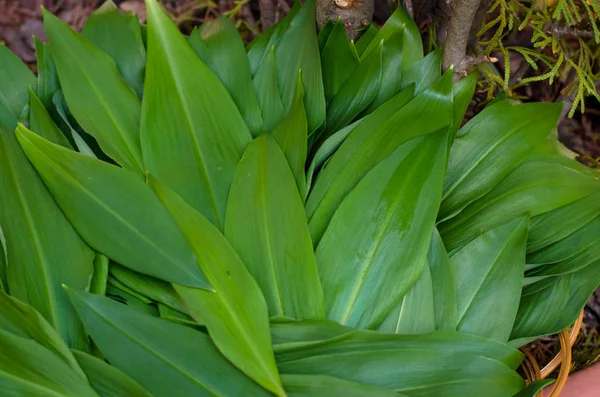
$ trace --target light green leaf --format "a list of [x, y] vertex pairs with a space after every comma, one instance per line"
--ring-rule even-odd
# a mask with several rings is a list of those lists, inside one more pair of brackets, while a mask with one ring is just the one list
[[172, 188], [188, 203], [206, 217], [222, 231], [227, 196], [236, 166], [251, 137], [249, 132], [235, 104], [219, 79], [195, 53], [177, 27], [164, 12], [156, 0], [147, 0], [148, 20], [148, 57], [142, 115], [141, 138], [144, 160], [148, 171]]
[[198, 327], [204, 325], [201, 321], [198, 321], [200, 317], [196, 316], [197, 320], [192, 319], [191, 317], [179, 311], [174, 310], [168, 306], [167, 306], [159, 302], [157, 304], [159, 316], [161, 318], [175, 323], [189, 326]]
[[59, 90], [59, 82], [56, 68], [47, 44], [34, 37], [35, 49], [38, 70], [37, 77], [37, 95], [49, 112], [53, 105], [52, 98], [56, 91]]
[[393, 98], [368, 117], [374, 124], [364, 122], [352, 132], [324, 169], [307, 200], [306, 208], [313, 244], [318, 244], [333, 214], [343, 199], [356, 185], [364, 175], [380, 161], [388, 156], [401, 144], [414, 137], [430, 133], [452, 125], [452, 102], [451, 73], [446, 73], [437, 83], [407, 104], [408, 99], [413, 95], [410, 88]]
[[152, 395], [143, 388], [135, 381], [130, 378], [117, 368], [95, 357], [80, 351], [73, 350], [73, 353], [78, 362], [82, 367], [91, 385], [98, 393], [102, 397], [152, 397]]
[[106, 256], [97, 253], [94, 262], [94, 270], [90, 284], [90, 292], [99, 295], [105, 295], [108, 278], [109, 260]]
[[254, 88], [257, 93], [266, 131], [272, 131], [275, 126], [280, 123], [285, 115], [283, 104], [279, 91], [277, 79], [277, 66], [275, 56], [275, 48], [271, 47], [253, 79], [253, 84]]
[[[424, 137], [418, 137], [400, 146], [394, 153], [374, 167], [358, 184], [340, 205], [316, 250], [316, 255], [323, 287], [328, 318], [350, 326], [364, 328], [377, 326], [407, 292], [420, 275], [425, 261], [441, 193], [446, 162], [447, 146], [447, 133], [443, 130]], [[391, 274], [395, 277], [380, 277]]]
[[342, 395], [346, 397], [402, 397], [402, 395], [385, 389], [328, 376], [316, 375], [283, 375], [282, 379], [286, 392], [289, 397], [329, 397], [333, 395]]
[[[528, 217], [519, 217], [482, 235], [464, 247], [449, 259], [454, 277], [458, 315], [458, 331], [479, 335], [502, 342], [507, 342], [512, 329], [521, 295], [521, 282], [524, 272]], [[488, 313], [495, 313], [491, 317]]]
[[514, 218], [528, 213], [533, 216], [552, 210], [579, 199], [596, 191], [600, 188], [598, 182], [575, 170], [556, 163], [538, 162], [527, 162], [517, 167], [485, 195], [468, 206], [455, 217], [440, 224], [438, 228], [448, 251], [452, 252], [460, 248], [479, 235]]
[[415, 94], [419, 94], [423, 91], [427, 89], [438, 80], [441, 74], [442, 60], [442, 51], [440, 47], [426, 56], [404, 71], [402, 75], [402, 81], [399, 89], [403, 89], [414, 83], [415, 85]]
[[[68, 116], [68, 111], [62, 91], [58, 90], [54, 93], [52, 100], [53, 108], [58, 114], [59, 120], [59, 127], [64, 133], [66, 130], [66, 135], [70, 134], [70, 143], [73, 143], [79, 152], [94, 158], [98, 158], [97, 154], [91, 148], [88, 142], [95, 144], [94, 148], [102, 154], [97, 143], [89, 134], [85, 134], [80, 128], [74, 129], [77, 127], [76, 122], [72, 122]], [[87, 141], [82, 138], [84, 135]]]
[[88, 383], [84, 376], [76, 372], [54, 353], [32, 340], [23, 338], [0, 329], [0, 349], [3, 353], [0, 357], [0, 382], [3, 396], [12, 397], [99, 397]]
[[308, 123], [309, 133], [314, 131], [325, 121], [325, 100], [321, 67], [316, 29], [315, 8], [316, 0], [307, 0], [290, 22], [289, 28], [282, 36], [275, 48], [275, 56], [278, 60], [277, 67], [278, 84], [285, 113], [291, 109], [298, 70], [302, 70], [302, 78], [305, 89], [304, 100]]
[[41, 101], [30, 88], [29, 111], [29, 128], [34, 132], [48, 140], [56, 144], [72, 149], [72, 146], [60, 129], [56, 125]]
[[[106, 296], [131, 308], [142, 314], [153, 317], [158, 317], [158, 311], [156, 307], [139, 299], [139, 295], [135, 296], [125, 291], [126, 288], [129, 292], [135, 292], [127, 288], [123, 284], [117, 286], [118, 282], [113, 276], [109, 276], [109, 282], [107, 286]], [[124, 289], [120, 287], [125, 287]]]
[[215, 73], [231, 95], [241, 114], [252, 136], [256, 137], [264, 131], [262, 117], [256, 92], [253, 88], [250, 66], [243, 43], [237, 29], [231, 20], [224, 16], [203, 23], [198, 30], [193, 31], [189, 38], [190, 45], [211, 70]]
[[146, 59], [146, 53], [139, 25], [135, 28], [129, 23], [128, 16], [122, 14], [117, 6], [110, 0], [103, 4], [89, 16], [82, 30], [82, 36], [92, 42], [113, 59], [120, 74], [127, 83], [137, 94], [141, 99], [143, 92]]
[[360, 113], [376, 98], [380, 88], [382, 68], [382, 47], [378, 46], [360, 64], [356, 70], [352, 72], [350, 76], [341, 86], [329, 104], [327, 111], [325, 138], [347, 125]]
[[50, 43], [51, 51], [62, 89], [71, 113], [84, 130], [95, 138], [104, 152], [119, 164], [137, 173], [142, 173], [144, 169], [139, 140], [139, 122], [141, 107], [139, 98], [121, 77], [113, 60], [106, 54], [92, 43], [72, 30], [68, 25], [44, 9], [44, 27]]
[[514, 105], [507, 101], [501, 101], [485, 109], [459, 131], [451, 149], [442, 205], [440, 211], [439, 219], [448, 219], [488, 192], [542, 144], [555, 124], [560, 113], [561, 105], [550, 103], [530, 103]]
[[448, 256], [438, 231], [434, 229], [430, 247], [427, 256], [427, 262], [430, 269], [434, 296], [434, 305], [436, 329], [441, 330], [455, 330], [457, 325], [457, 306], [454, 279]]
[[0, 69], [0, 104], [7, 108], [15, 118], [19, 118], [28, 102], [29, 96], [29, 88], [36, 86], [36, 77], [24, 63], [4, 45], [0, 45], [0, 65], [3, 65]]
[[68, 289], [70, 297], [92, 338], [111, 364], [121, 370], [156, 397], [172, 397], [174, 392], [183, 396], [267, 396], [266, 392], [247, 378], [227, 361], [214, 346], [208, 336], [191, 328], [142, 314], [110, 299]]
[[289, 345], [298, 346], [297, 343], [301, 345], [305, 343], [316, 342], [318, 343], [324, 339], [332, 338], [353, 331], [351, 327], [344, 326], [334, 321], [325, 319], [317, 320], [303, 320], [301, 321], [284, 317], [271, 317], [271, 328], [272, 342], [276, 351], [278, 351], [279, 345]]
[[228, 202], [225, 235], [237, 252], [260, 287], [265, 297], [271, 316], [286, 316], [300, 319], [309, 318], [320, 318], [324, 316], [323, 295], [311, 240], [301, 199], [283, 153], [275, 141], [267, 135], [262, 135], [250, 145], [239, 164], [232, 185]]
[[450, 137], [452, 142], [454, 140], [455, 134], [461, 126], [466, 112], [472, 100], [476, 86], [478, 74], [477, 72], [473, 72], [466, 77], [461, 79], [453, 85], [453, 93], [454, 111], [452, 132]]
[[173, 309], [186, 314], [188, 311], [175, 290], [172, 285], [159, 279], [138, 273], [113, 263], [110, 267], [110, 272], [115, 278], [128, 287], [140, 294], [154, 301], [159, 302], [172, 308]]
[[[17, 130], [17, 136], [28, 157], [48, 187], [57, 203], [78, 232], [91, 247], [115, 261], [136, 271], [157, 277], [167, 281], [202, 288], [210, 288], [195, 262], [194, 254], [168, 213], [139, 176], [132, 172], [52, 144], [20, 125]], [[61, 258], [65, 258], [64, 243], [60, 243], [56, 248]], [[113, 192], [127, 192], [127, 194], [117, 194]]]
[[300, 72], [296, 84], [296, 91], [293, 104], [288, 114], [275, 128], [272, 133], [273, 138], [276, 140], [286, 157], [293, 174], [296, 181], [297, 189], [303, 201], [306, 195], [307, 188], [306, 185], [305, 166], [307, 154], [307, 125], [306, 114], [303, 101], [304, 92]]
[[201, 322], [205, 324], [214, 342], [226, 358], [262, 386], [278, 395], [284, 395], [275, 364], [268, 327], [268, 315], [266, 303], [258, 286], [235, 251], [224, 236], [203, 216], [187, 204], [170, 189], [149, 175], [148, 183], [171, 214], [191, 245], [196, 255], [198, 265], [213, 287], [215, 291], [208, 291], [176, 285], [173, 286], [190, 310], [190, 315], [194, 318], [199, 314]]
[[361, 56], [367, 47], [377, 36], [380, 30], [372, 24], [370, 24], [365, 32], [361, 36], [355, 44], [355, 48], [359, 56]]
[[87, 288], [92, 271], [93, 252], [80, 238], [63, 214], [23, 153], [12, 132], [17, 120], [13, 118], [14, 125], [10, 130], [0, 127], [0, 220], [6, 244], [7, 273], [8, 289], [12, 296], [30, 305], [41, 313], [53, 326], [69, 346], [86, 350], [87, 340], [83, 328], [61, 288], [61, 283], [69, 283], [80, 288]]
[[546, 387], [554, 383], [556, 379], [544, 379], [540, 380], [537, 380], [531, 383], [526, 387], [513, 397], [535, 397]]

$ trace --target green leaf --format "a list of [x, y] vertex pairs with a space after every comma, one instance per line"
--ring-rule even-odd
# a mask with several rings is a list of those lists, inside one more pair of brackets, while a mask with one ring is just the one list
[[[331, 25], [332, 29], [326, 43], [321, 51], [321, 59], [324, 93], [328, 106], [335, 96], [344, 85], [345, 82], [353, 75], [360, 65], [360, 61], [355, 49], [349, 40], [343, 23], [340, 18], [336, 23]], [[319, 38], [323, 32], [321, 31]], [[362, 84], [362, 81], [357, 82]]]
[[175, 310], [186, 314], [188, 311], [175, 290], [172, 285], [159, 279], [138, 273], [113, 263], [110, 267], [110, 273], [118, 280], [128, 287], [140, 294], [152, 300], [168, 306]]
[[478, 355], [449, 353], [441, 349], [396, 349], [394, 350], [359, 351], [325, 355], [319, 355], [280, 364], [280, 369], [283, 374], [325, 375], [376, 386], [399, 392], [408, 396], [439, 396], [446, 395], [470, 397], [481, 396], [482, 390], [485, 390], [485, 396], [502, 397], [511, 396], [521, 390], [524, 382], [518, 374], [504, 364]]
[[219, 79], [195, 53], [177, 27], [164, 12], [156, 0], [148, 0], [148, 58], [142, 116], [141, 137], [144, 160], [148, 171], [173, 189], [187, 202], [222, 230], [229, 187], [238, 162], [251, 137], [245, 124], [235, 104]]
[[380, 45], [370, 53], [368, 57], [363, 60], [360, 65], [342, 85], [333, 98], [327, 109], [327, 116], [325, 137], [326, 137], [344, 127], [348, 124], [372, 102], [377, 96], [380, 88], [382, 69], [382, 47]]
[[[369, 116], [370, 123], [364, 122], [352, 132], [322, 172], [307, 201], [306, 208], [313, 244], [318, 244], [333, 214], [345, 196], [353, 189], [363, 176], [380, 161], [388, 156], [401, 144], [416, 136], [427, 134], [452, 125], [452, 102], [451, 73], [446, 73], [436, 84], [407, 104], [412, 95], [410, 88], [393, 98]], [[399, 134], [398, 130], [399, 124], [403, 127]]]
[[100, 7], [89, 16], [82, 30], [82, 36], [89, 40], [113, 59], [120, 74], [127, 83], [141, 99], [143, 93], [146, 58], [146, 53], [139, 25], [135, 28], [129, 23], [128, 16], [122, 14], [117, 6], [109, 0]]
[[[72, 141], [79, 152], [94, 158], [102, 157], [102, 153], [99, 148], [97, 143], [94, 138], [82, 131], [75, 121], [71, 121], [68, 114], [67, 105], [61, 90], [57, 90], [53, 96], [52, 100], [54, 107], [60, 119], [60, 127], [63, 132], [66, 130], [71, 136]], [[103, 160], [110, 161], [107, 157]], [[96, 151], [92, 150], [91, 145]], [[84, 136], [87, 139], [83, 139]]]
[[282, 380], [288, 397], [329, 397], [333, 395], [342, 395], [346, 397], [402, 397], [402, 395], [385, 389], [328, 376], [316, 375], [283, 375]]
[[4, 292], [8, 292], [7, 273], [7, 269], [6, 244], [4, 234], [0, 226], [0, 291]]
[[442, 60], [442, 51], [441, 48], [432, 52], [404, 71], [402, 75], [402, 81], [399, 89], [403, 89], [414, 83], [415, 85], [415, 94], [419, 94], [423, 91], [427, 89], [438, 80], [441, 74]]
[[434, 331], [436, 328], [434, 302], [434, 294], [431, 274], [429, 266], [425, 265], [422, 269], [421, 275], [408, 291], [400, 303], [381, 324], [377, 330], [383, 332], [403, 334], [419, 334]]
[[439, 219], [448, 219], [488, 192], [542, 144], [555, 125], [562, 106], [551, 103], [528, 103], [514, 106], [507, 101], [501, 101], [485, 109], [471, 120], [459, 131], [451, 149], [442, 205], [440, 211]]
[[453, 93], [454, 111], [452, 132], [450, 137], [453, 142], [454, 136], [457, 130], [460, 128], [466, 112], [472, 100], [476, 86], [478, 74], [477, 72], [473, 72], [465, 78], [463, 78], [453, 85]]
[[544, 379], [540, 380], [537, 380], [531, 383], [526, 387], [513, 397], [535, 397], [546, 387], [554, 383], [556, 379]]
[[28, 102], [29, 96], [29, 88], [36, 86], [36, 77], [24, 63], [4, 45], [0, 45], [0, 64], [3, 66], [0, 69], [0, 104], [7, 108], [15, 118], [19, 118]]
[[315, 320], [297, 320], [285, 317], [271, 317], [271, 328], [272, 342], [274, 346], [274, 350], [278, 351], [280, 346], [276, 345], [289, 345], [298, 346], [298, 342], [304, 343], [311, 342], [319, 342], [323, 340], [335, 337], [353, 331], [351, 327], [344, 326], [334, 321], [325, 319]]
[[161, 318], [175, 323], [191, 326], [196, 327], [196, 328], [204, 324], [200, 321], [192, 319], [191, 317], [179, 311], [174, 310], [168, 306], [167, 306], [159, 302], [157, 304], [160, 319]]
[[0, 329], [16, 336], [34, 341], [52, 352], [57, 356], [73, 370], [83, 377], [85, 376], [66, 344], [50, 323], [45, 320], [41, 314], [30, 306], [0, 291]]
[[131, 292], [135, 292], [125, 288], [121, 289], [124, 285], [115, 286], [117, 280], [113, 277], [109, 276], [109, 282], [107, 286], [106, 296], [116, 301], [128, 306], [132, 309], [144, 315], [154, 317], [158, 317], [158, 311], [156, 307], [139, 299], [139, 295], [135, 296], [125, 291], [125, 289]]
[[10, 131], [0, 127], [0, 219], [6, 244], [7, 272], [8, 289], [12, 296], [30, 305], [41, 313], [55, 328], [69, 346], [86, 350], [87, 340], [83, 328], [61, 288], [61, 283], [69, 283], [80, 288], [87, 288], [92, 271], [92, 262], [94, 254], [78, 235], [63, 214], [23, 153], [12, 132], [13, 125]]
[[555, 209], [597, 191], [600, 186], [597, 181], [572, 169], [556, 163], [538, 162], [527, 162], [517, 167], [485, 195], [468, 206], [456, 216], [438, 226], [440, 233], [449, 252], [453, 252], [481, 234], [514, 218], [528, 213], [533, 216]]
[[239, 110], [252, 136], [255, 137], [264, 131], [262, 117], [256, 92], [253, 88], [250, 66], [243, 43], [237, 29], [231, 20], [224, 16], [202, 23], [199, 30], [193, 31], [189, 38], [190, 45], [200, 57], [219, 78], [228, 91]]
[[306, 114], [303, 101], [304, 92], [300, 72], [296, 84], [296, 91], [293, 104], [288, 114], [275, 128], [272, 133], [273, 138], [276, 140], [286, 157], [293, 174], [296, 181], [297, 189], [303, 201], [306, 195], [307, 188], [306, 185], [305, 166], [307, 155], [307, 125]]
[[275, 56], [275, 48], [271, 47], [253, 79], [253, 85], [258, 97], [265, 128], [268, 131], [272, 131], [277, 124], [280, 123], [285, 115], [283, 104], [279, 91], [277, 79], [277, 66]]
[[150, 393], [143, 388], [135, 381], [130, 378], [117, 368], [91, 355], [73, 349], [73, 354], [83, 369], [91, 385], [98, 393], [102, 397], [153, 397]]
[[268, 327], [268, 315], [266, 303], [258, 286], [235, 251], [224, 236], [203, 216], [187, 204], [170, 189], [149, 175], [147, 182], [171, 214], [191, 245], [196, 255], [198, 265], [213, 287], [215, 291], [208, 291], [176, 285], [175, 289], [189, 308], [191, 316], [195, 318], [197, 312], [219, 350], [236, 366], [262, 386], [278, 395], [284, 395], [275, 364]]
[[30, 88], [29, 111], [29, 128], [34, 132], [48, 140], [56, 144], [72, 149], [72, 146], [60, 129], [56, 125], [41, 101]]
[[105, 295], [108, 279], [109, 260], [106, 256], [97, 253], [94, 262], [94, 270], [90, 284], [90, 292], [99, 295]]
[[434, 229], [427, 257], [427, 262], [430, 269], [434, 296], [434, 308], [436, 329], [441, 330], [455, 330], [457, 325], [457, 311], [456, 292], [452, 270], [449, 259], [442, 240], [437, 229]]
[[[512, 329], [521, 295], [521, 281], [523, 277], [525, 261], [525, 253], [528, 224], [528, 217], [519, 217], [482, 235], [464, 247], [449, 259], [455, 283], [458, 314], [458, 331], [479, 335], [502, 342], [507, 342]], [[491, 317], [488, 313], [495, 313]]]
[[304, 100], [307, 117], [309, 132], [315, 131], [325, 120], [325, 100], [317, 34], [315, 14], [315, 6], [316, 0], [307, 0], [290, 22], [289, 28], [282, 36], [275, 49], [275, 57], [279, 60], [277, 67], [278, 85], [286, 115], [292, 105], [298, 70], [302, 70], [302, 78], [305, 89], [305, 95]]
[[35, 397], [98, 397], [97, 393], [91, 388], [84, 376], [76, 372], [55, 354], [41, 345], [32, 340], [26, 339], [0, 329], [0, 348], [3, 353], [0, 357], [0, 382], [2, 386], [2, 395], [10, 397], [18, 397], [22, 396]]
[[35, 49], [36, 54], [38, 71], [37, 76], [37, 95], [44, 105], [48, 110], [52, 109], [53, 105], [52, 99], [55, 92], [59, 90], [59, 81], [55, 65], [49, 48], [47, 44], [34, 37]]
[[69, 294], [74, 305], [92, 338], [111, 364], [121, 370], [156, 397], [172, 397], [174, 392], [183, 396], [264, 396], [268, 394], [247, 378], [227, 361], [214, 346], [208, 336], [191, 328], [142, 314], [110, 299], [69, 289]]
[[336, 25], [336, 24], [333, 20], [329, 19], [328, 19], [326, 23], [321, 27], [318, 36], [319, 50], [322, 52], [330, 36]]
[[52, 54], [62, 89], [71, 113], [84, 130], [95, 138], [104, 152], [119, 164], [135, 172], [141, 173], [144, 169], [140, 147], [139, 123], [141, 108], [139, 98], [121, 77], [113, 60], [95, 45], [74, 31], [65, 23], [44, 9], [44, 27], [49, 40]]
[[[443, 130], [425, 137], [416, 138], [402, 145], [391, 155], [373, 168], [344, 200], [334, 215], [316, 251], [316, 255], [323, 287], [328, 318], [350, 326], [363, 328], [377, 326], [406, 293], [422, 272], [440, 198], [446, 164], [447, 144], [447, 133]], [[395, 277], [380, 277], [394, 273]]]
[[355, 44], [355, 48], [359, 56], [361, 56], [367, 47], [377, 36], [380, 30], [371, 23], [366, 30]]
[[[108, 280], [109, 284], [113, 286], [130, 295], [145, 305], [151, 305], [154, 303], [152, 300], [145, 296], [132, 289], [113, 276], [109, 274]], [[152, 311], [155, 312], [155, 310]]]
[[[51, 192], [55, 200], [82, 237], [91, 247], [115, 261], [136, 271], [157, 277], [167, 281], [202, 288], [209, 288], [205, 278], [196, 265], [193, 252], [168, 213], [139, 176], [129, 171], [55, 145], [34, 134], [21, 125], [17, 130], [17, 136], [23, 149]], [[64, 242], [56, 248], [62, 259], [65, 254]], [[68, 280], [62, 280], [66, 285]]]
[[262, 135], [251, 143], [238, 166], [232, 185], [228, 202], [225, 235], [235, 249], [262, 290], [268, 306], [270, 316], [286, 316], [300, 319], [309, 318], [320, 318], [324, 317], [323, 295], [311, 240], [301, 199], [283, 153], [275, 141], [267, 135]]

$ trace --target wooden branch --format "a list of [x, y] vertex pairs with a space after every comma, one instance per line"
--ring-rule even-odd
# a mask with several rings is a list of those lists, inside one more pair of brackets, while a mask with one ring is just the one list
[[443, 63], [444, 71], [453, 65], [454, 67], [454, 81], [459, 79], [466, 74], [466, 65], [463, 63], [467, 55], [467, 47], [469, 40], [470, 32], [473, 21], [481, 0], [457, 0], [454, 7], [450, 21], [447, 37], [445, 43], [443, 58]]
[[365, 26], [371, 23], [374, 11], [374, 0], [317, 0], [316, 9], [316, 17], [319, 30], [329, 20], [337, 21], [340, 17], [345, 25], [348, 36], [352, 41], [358, 39], [361, 33], [360, 29]]

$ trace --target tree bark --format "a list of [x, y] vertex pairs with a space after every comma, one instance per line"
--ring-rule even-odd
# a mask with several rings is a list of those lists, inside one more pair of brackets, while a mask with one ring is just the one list
[[444, 70], [448, 69], [450, 66], [454, 66], [454, 79], [455, 81], [466, 75], [467, 67], [471, 65], [472, 61], [467, 56], [467, 48], [470, 36], [470, 32], [473, 21], [481, 0], [457, 0], [454, 7], [450, 21], [443, 56], [443, 64]]
[[260, 17], [261, 25], [261, 30], [265, 30], [276, 22], [276, 10], [277, 4], [276, 0], [259, 0]]
[[351, 40], [357, 40], [361, 34], [361, 28], [371, 23], [374, 11], [374, 0], [317, 0], [316, 9], [316, 17], [319, 30], [323, 27], [328, 20], [337, 21], [339, 17], [345, 25], [348, 36]]

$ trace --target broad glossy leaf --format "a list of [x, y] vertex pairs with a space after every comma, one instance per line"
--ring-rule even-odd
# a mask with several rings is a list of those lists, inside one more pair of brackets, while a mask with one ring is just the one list
[[278, 395], [284, 395], [275, 364], [268, 327], [268, 315], [267, 306], [261, 291], [236, 252], [223, 235], [203, 216], [188, 205], [170, 189], [149, 176], [148, 183], [171, 214], [182, 231], [195, 252], [198, 265], [213, 287], [215, 291], [207, 291], [177, 285], [173, 286], [190, 310], [190, 315], [194, 318], [199, 314], [201, 323], [205, 324], [213, 341], [226, 358], [262, 386]]
[[555, 209], [595, 192], [600, 186], [597, 181], [575, 170], [556, 163], [540, 162], [526, 162], [512, 171], [490, 191], [481, 198], [472, 203], [456, 216], [440, 224], [438, 228], [449, 252], [454, 251], [466, 244], [477, 236], [518, 216], [528, 213], [533, 216]]
[[556, 379], [543, 379], [541, 380], [537, 380], [531, 383], [517, 394], [513, 397], [536, 397], [545, 387], [550, 385], [554, 383]]
[[[346, 329], [338, 329], [331, 325], [314, 322], [303, 321], [291, 324], [280, 324], [272, 329], [275, 341], [277, 335], [286, 335], [287, 343], [274, 345], [278, 362], [282, 363], [317, 356], [363, 351], [391, 351], [405, 349], [427, 349], [445, 352], [449, 354], [464, 354], [477, 355], [502, 362], [512, 369], [517, 369], [524, 357], [520, 351], [506, 344], [494, 341], [475, 335], [451, 331], [440, 331], [421, 334], [405, 335], [389, 334], [373, 331]], [[298, 334], [297, 327], [304, 331]], [[289, 338], [292, 334], [296, 339]]]
[[[114, 277], [109, 277], [109, 282], [107, 286], [106, 296], [131, 308], [131, 310], [134, 310], [144, 315], [154, 317], [160, 316], [156, 307], [150, 304], [145, 303], [137, 297], [128, 293], [125, 290], [118, 288], [125, 285], [120, 285], [119, 287], [115, 286], [113, 282], [115, 281]], [[134, 291], [128, 290], [132, 293]]]
[[150, 393], [143, 388], [136, 382], [116, 367], [109, 364], [93, 356], [77, 350], [73, 350], [74, 355], [84, 372], [91, 385], [101, 397], [153, 397]]
[[[139, 272], [157, 277], [167, 281], [202, 288], [210, 288], [195, 262], [194, 254], [168, 213], [140, 177], [132, 172], [72, 151], [46, 141], [21, 125], [17, 130], [17, 136], [25, 152], [62, 210], [78, 232], [92, 248], [121, 264]], [[56, 247], [64, 259], [64, 242]], [[127, 192], [127, 194], [118, 194], [114, 192]]]
[[60, 334], [69, 346], [86, 350], [87, 340], [84, 331], [61, 287], [61, 283], [69, 283], [80, 288], [87, 288], [92, 271], [93, 252], [80, 238], [64, 215], [23, 153], [12, 132], [17, 120], [13, 118], [13, 127], [9, 130], [0, 126], [0, 221], [6, 243], [7, 275], [7, 286], [12, 296], [30, 305], [42, 314]]
[[306, 110], [309, 132], [315, 131], [325, 120], [325, 100], [321, 67], [316, 29], [315, 8], [316, 0], [307, 0], [290, 21], [289, 29], [284, 33], [275, 48], [275, 56], [278, 60], [277, 67], [278, 84], [285, 112], [286, 114], [291, 107], [298, 70], [302, 70], [302, 78], [305, 89], [304, 101]]
[[430, 270], [434, 296], [434, 312], [436, 329], [441, 330], [455, 330], [457, 325], [457, 310], [456, 293], [453, 274], [449, 259], [441, 238], [437, 229], [434, 229], [427, 257], [427, 263]]
[[36, 94], [48, 110], [52, 109], [53, 102], [52, 101], [53, 96], [60, 87], [56, 68], [49, 48], [47, 44], [34, 37], [35, 50], [37, 61], [38, 74]]
[[38, 344], [51, 351], [65, 363], [74, 371], [83, 377], [84, 373], [71, 353], [69, 349], [61, 337], [52, 326], [52, 325], [43, 318], [41, 314], [30, 306], [10, 296], [3, 292], [0, 292], [0, 329], [19, 337], [37, 342]]
[[264, 131], [263, 122], [256, 93], [253, 87], [250, 66], [243, 43], [236, 27], [229, 18], [223, 16], [203, 23], [198, 30], [191, 33], [189, 40], [190, 44], [198, 55], [219, 78], [228, 91], [239, 110], [251, 134], [254, 138]]
[[183, 313], [187, 313], [188, 311], [175, 290], [172, 285], [159, 279], [138, 273], [116, 264], [111, 264], [110, 269], [110, 273], [117, 279], [125, 285], [140, 294], [154, 301], [159, 302]]
[[413, 65], [423, 58], [423, 45], [419, 28], [403, 7], [397, 7], [390, 19], [394, 19], [404, 24], [404, 34], [403, 57], [403, 65], [402, 69], [405, 71]]
[[109, 260], [106, 256], [97, 253], [94, 262], [94, 270], [90, 284], [90, 292], [94, 294], [101, 295], [105, 295], [108, 279]]
[[81, 374], [76, 372], [55, 354], [33, 340], [23, 338], [0, 329], [0, 349], [3, 353], [0, 357], [0, 382], [3, 396], [12, 397], [19, 397], [23, 396], [34, 397], [99, 397]]
[[475, 89], [478, 75], [476, 72], [473, 72], [465, 78], [460, 79], [457, 83], [453, 85], [453, 93], [454, 111], [452, 133], [450, 138], [453, 142], [456, 131], [460, 128], [466, 112], [470, 104], [471, 104]]
[[402, 397], [401, 394], [381, 388], [328, 376], [316, 375], [283, 375], [282, 379], [287, 395], [291, 397], [329, 397], [333, 395], [342, 395], [346, 397], [363, 397], [367, 396], [374, 397]]
[[311, 240], [301, 199], [284, 155], [275, 140], [266, 134], [253, 140], [239, 164], [232, 185], [228, 202], [225, 235], [235, 249], [264, 294], [269, 310], [269, 316], [286, 316], [300, 319], [309, 318], [320, 318], [324, 316], [323, 295]]
[[450, 157], [439, 219], [448, 219], [488, 192], [542, 144], [555, 125], [562, 106], [550, 103], [530, 103], [514, 105], [507, 101], [501, 101], [483, 110], [459, 131], [450, 151]]
[[430, 269], [426, 264], [422, 268], [421, 274], [417, 280], [408, 291], [400, 303], [386, 318], [378, 328], [380, 332], [396, 333], [401, 334], [419, 334], [434, 331], [436, 327], [435, 321], [434, 294]]
[[251, 137], [249, 132], [235, 104], [219, 79], [195, 53], [177, 27], [164, 12], [156, 0], [148, 0], [148, 57], [142, 115], [141, 138], [144, 160], [148, 171], [173, 189], [188, 203], [206, 217], [222, 231], [227, 196], [236, 166]]
[[[521, 295], [521, 281], [523, 277], [528, 224], [528, 217], [519, 217], [480, 236], [464, 247], [449, 259], [455, 283], [459, 331], [479, 335], [502, 342], [507, 342], [511, 333]], [[493, 316], [487, 315], [494, 312]]]
[[41, 101], [30, 88], [29, 111], [29, 128], [34, 132], [48, 140], [56, 144], [72, 149], [72, 146], [65, 136], [55, 123]]
[[89, 16], [82, 30], [82, 36], [86, 38], [107, 54], [113, 59], [120, 74], [127, 83], [137, 94], [141, 99], [143, 92], [146, 57], [146, 52], [139, 27], [131, 24], [128, 17], [122, 14], [118, 7], [111, 1], [107, 1]]
[[402, 81], [400, 86], [400, 90], [412, 84], [415, 84], [415, 93], [418, 94], [427, 89], [440, 77], [442, 64], [442, 51], [441, 48], [432, 52], [404, 71], [402, 75]]
[[323, 287], [328, 318], [350, 326], [363, 328], [377, 326], [399, 301], [421, 274], [425, 260], [440, 198], [446, 164], [447, 144], [447, 134], [443, 130], [424, 137], [418, 137], [402, 145], [392, 154], [373, 168], [341, 203], [316, 250], [316, 255]]
[[[331, 25], [332, 29], [324, 46], [321, 51], [321, 60], [323, 79], [324, 94], [326, 99], [326, 103], [329, 104], [344, 85], [344, 84], [353, 74], [358, 69], [360, 62], [358, 55], [351, 42], [349, 41], [344, 24], [340, 19], [336, 23]], [[319, 40], [323, 33], [323, 29], [319, 36]]]
[[279, 91], [277, 79], [277, 68], [275, 56], [275, 48], [271, 47], [253, 79], [253, 85], [258, 97], [265, 129], [270, 132], [282, 120], [285, 115], [284, 108]]
[[380, 89], [382, 69], [382, 46], [378, 46], [362, 61], [358, 67], [342, 85], [333, 98], [327, 109], [326, 128], [325, 137], [326, 137], [347, 125], [375, 99]]
[[272, 137], [276, 140], [286, 157], [293, 174], [296, 181], [297, 189], [303, 201], [306, 195], [307, 188], [306, 184], [305, 167], [307, 152], [307, 125], [306, 114], [303, 101], [304, 91], [300, 74], [299, 75], [296, 84], [296, 91], [293, 103], [289, 113], [275, 128], [272, 133]]
[[367, 47], [377, 36], [380, 30], [372, 24], [370, 24], [365, 32], [361, 36], [357, 42], [355, 43], [355, 47], [357, 52], [360, 57]]
[[600, 215], [600, 190], [570, 204], [532, 218], [531, 221], [528, 239], [528, 252], [536, 251], [565, 238], [585, 225], [598, 215]]
[[15, 118], [20, 118], [24, 108], [27, 105], [29, 97], [29, 88], [36, 86], [36, 80], [35, 76], [27, 66], [14, 54], [5, 45], [0, 45], [0, 64], [3, 66], [0, 69], [0, 104], [7, 108]]
[[326, 23], [320, 28], [318, 36], [319, 50], [322, 51], [326, 44], [336, 24], [333, 20], [329, 19], [328, 19]]
[[307, 200], [306, 209], [313, 243], [318, 244], [333, 214], [343, 199], [356, 185], [364, 175], [380, 161], [388, 156], [401, 144], [416, 136], [427, 134], [452, 125], [451, 73], [447, 73], [431, 88], [409, 102], [413, 92], [410, 88], [396, 96], [369, 116], [370, 123], [362, 122], [360, 128], [354, 129], [324, 169]]
[[100, 296], [69, 290], [70, 297], [92, 338], [110, 363], [125, 373], [156, 397], [172, 397], [174, 392], [183, 396], [231, 396], [236, 395], [259, 396], [268, 395], [265, 391], [248, 379], [224, 358], [213, 345], [208, 336], [191, 328], [142, 314], [121, 304]]
[[141, 173], [144, 169], [139, 140], [139, 122], [141, 107], [139, 98], [121, 77], [113, 60], [95, 45], [74, 31], [66, 24], [44, 9], [44, 27], [49, 40], [52, 54], [60, 82], [61, 87], [72, 114], [85, 131], [95, 138], [104, 152], [119, 164], [135, 172]]
[[310, 357], [280, 364], [280, 369], [283, 374], [298, 374], [331, 376], [384, 388], [410, 396], [439, 396], [446, 395], [470, 397], [480, 397], [483, 389], [486, 396], [511, 397], [523, 388], [523, 379], [515, 372], [503, 363], [476, 355], [449, 353], [440, 349], [405, 349], [370, 351], [360, 351]]

